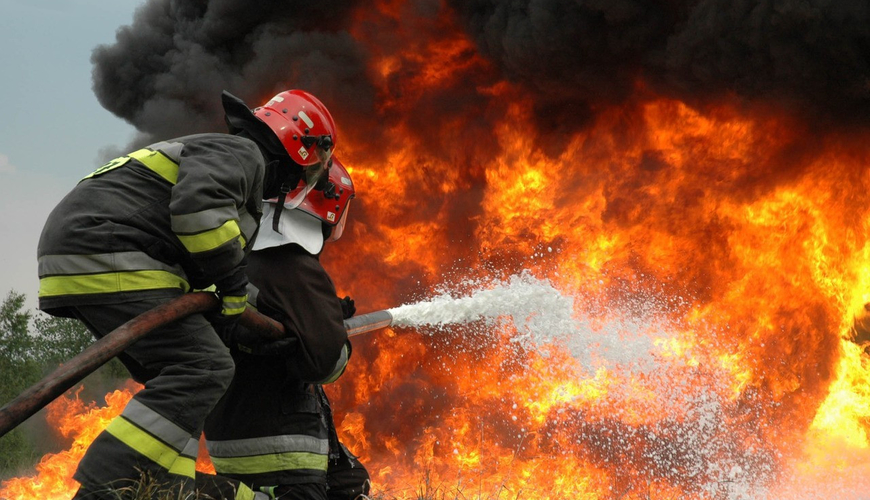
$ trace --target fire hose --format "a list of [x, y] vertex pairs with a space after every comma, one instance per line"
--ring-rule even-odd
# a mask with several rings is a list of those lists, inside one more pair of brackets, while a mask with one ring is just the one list
[[[38, 382], [27, 389], [0, 409], [0, 438], [14, 428], [135, 342], [157, 328], [193, 314], [203, 313], [219, 307], [220, 301], [213, 293], [197, 292], [183, 295], [136, 317], [101, 338]], [[251, 332], [262, 339], [276, 340], [286, 335], [282, 324], [249, 308], [242, 315], [239, 321]], [[344, 322], [349, 337], [387, 327], [393, 322], [391, 312], [383, 310], [352, 317]]]

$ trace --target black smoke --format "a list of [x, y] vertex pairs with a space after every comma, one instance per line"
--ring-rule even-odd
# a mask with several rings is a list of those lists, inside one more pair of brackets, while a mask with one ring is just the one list
[[821, 0], [584, 0], [448, 0], [464, 19], [464, 24], [482, 51], [499, 66], [507, 78], [522, 84], [534, 95], [551, 123], [580, 122], [599, 106], [622, 102], [635, 95], [639, 88], [694, 103], [733, 98], [749, 103], [765, 102], [817, 119], [865, 121], [870, 117], [870, 4], [860, 0], [839, 1]]
[[195, 132], [224, 130], [219, 94], [225, 89], [244, 99], [252, 108], [279, 91], [289, 88], [301, 88], [311, 91], [326, 103], [342, 103], [331, 107], [338, 120], [344, 115], [357, 116], [370, 112], [374, 105], [374, 91], [369, 82], [366, 54], [347, 32], [346, 22], [355, 2], [341, 1], [317, 1], [250, 2], [235, 0], [149, 0], [138, 9], [131, 25], [118, 29], [115, 44], [98, 46], [92, 54], [94, 90], [101, 104], [108, 110], [132, 124], [145, 136], [142, 141], [155, 140]]
[[[371, 141], [381, 140], [376, 122], [406, 120], [424, 135], [446, 123], [466, 123], [482, 132], [490, 126], [474, 124], [488, 113], [498, 115], [499, 105], [477, 90], [502, 79], [517, 83], [536, 102], [537, 129], [545, 133], [568, 131], [586, 123], [601, 108], [651, 95], [673, 97], [695, 105], [727, 99], [778, 107], [821, 123], [866, 121], [870, 113], [870, 4], [864, 1], [798, 0], [449, 0], [415, 0], [397, 4], [400, 15], [358, 16], [378, 8], [378, 3], [355, 1], [318, 1], [248, 2], [240, 0], [149, 0], [138, 9], [131, 25], [119, 28], [115, 43], [98, 47], [93, 53], [95, 93], [104, 107], [137, 127], [149, 140], [198, 131], [223, 130], [218, 95], [226, 88], [253, 106], [277, 91], [293, 87], [311, 90], [329, 106], [343, 131]], [[406, 83], [423, 69], [407, 63], [383, 82], [371, 67], [372, 52], [393, 55], [432, 36], [445, 36], [436, 20], [447, 9], [492, 67], [463, 75], [466, 82], [422, 93], [415, 102], [408, 102]], [[403, 107], [383, 113], [398, 97]], [[351, 28], [367, 37], [367, 43], [350, 35]]]

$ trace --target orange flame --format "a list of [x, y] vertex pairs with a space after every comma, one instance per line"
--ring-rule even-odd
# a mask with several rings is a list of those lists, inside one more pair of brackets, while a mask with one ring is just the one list
[[[351, 367], [330, 391], [342, 440], [367, 463], [377, 491], [389, 498], [415, 498], [421, 489], [463, 498], [613, 499], [668, 498], [727, 499], [860, 498], [870, 485], [868, 354], [853, 341], [855, 318], [870, 299], [870, 132], [864, 130], [815, 133], [787, 114], [710, 102], [703, 107], [653, 95], [639, 83], [635, 99], [625, 106], [599, 109], [584, 129], [551, 136], [531, 129], [535, 104], [513, 83], [492, 79], [492, 69], [446, 13], [408, 25], [399, 21], [402, 3], [382, 0], [361, 11], [351, 33], [371, 48], [388, 144], [370, 144], [358, 136], [340, 146], [359, 194], [346, 236], [323, 256], [339, 287], [370, 309], [393, 307], [451, 286], [468, 291], [467, 279], [497, 280], [526, 271], [576, 298], [574, 313], [582, 329], [540, 344], [519, 341], [516, 324], [479, 322], [441, 330], [398, 328], [356, 339]], [[74, 465], [87, 443], [76, 441], [71, 451], [43, 458], [37, 476], [4, 482], [0, 498], [69, 498], [72, 470], [48, 465], [56, 455]], [[497, 97], [498, 104], [440, 119], [439, 110], [418, 104], [460, 85], [474, 86], [479, 93]], [[63, 407], [100, 427], [109, 416]]]
[[0, 490], [0, 498], [6, 499], [59, 498], [71, 498], [78, 488], [78, 484], [72, 479], [75, 468], [88, 446], [113, 418], [120, 414], [126, 404], [138, 388], [136, 384], [131, 382], [128, 389], [114, 391], [106, 395], [106, 407], [99, 407], [93, 403], [85, 403], [77, 397], [80, 389], [72, 395], [59, 398], [47, 406], [47, 421], [65, 438], [71, 438], [74, 442], [68, 450], [44, 456], [36, 466], [37, 475], [33, 477], [25, 477], [4, 481]]

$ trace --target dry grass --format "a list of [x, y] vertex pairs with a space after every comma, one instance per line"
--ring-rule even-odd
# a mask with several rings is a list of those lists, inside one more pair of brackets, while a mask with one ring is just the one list
[[[511, 492], [503, 483], [493, 492], [484, 492], [481, 486], [468, 488], [460, 478], [449, 485], [435, 484], [429, 471], [426, 471], [417, 486], [393, 490], [378, 491], [368, 496], [360, 496], [357, 500], [524, 500], [535, 497], [523, 494], [528, 492]], [[98, 493], [106, 493], [114, 500], [220, 500], [198, 491], [193, 493], [183, 492], [179, 486], [170, 487], [165, 483], [158, 482], [146, 472], [140, 472], [139, 478], [127, 480], [127, 485], [110, 488]]]
[[192, 495], [188, 492], [182, 491], [180, 485], [172, 486], [159, 482], [146, 472], [140, 472], [139, 478], [129, 480], [129, 484], [109, 489], [106, 492], [113, 498], [119, 500], [215, 500], [213, 497], [196, 492]]
[[484, 492], [480, 487], [470, 490], [463, 486], [461, 478], [454, 484], [447, 486], [433, 483], [430, 473], [426, 471], [422, 480], [413, 491], [405, 490], [397, 492], [385, 491], [378, 492], [371, 496], [371, 500], [522, 500], [526, 498], [521, 492], [511, 492], [503, 485], [499, 487], [497, 491], [490, 493]]

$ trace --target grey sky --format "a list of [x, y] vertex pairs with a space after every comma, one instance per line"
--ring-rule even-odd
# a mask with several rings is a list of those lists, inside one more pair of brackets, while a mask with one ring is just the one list
[[134, 136], [134, 129], [102, 108], [91, 90], [91, 52], [98, 44], [113, 43], [117, 27], [131, 23], [134, 10], [143, 0], [0, 0], [0, 136], [0, 274], [0, 293], [3, 297], [12, 289], [27, 295], [27, 307], [35, 310], [38, 285], [36, 265], [36, 245], [44, 222], [49, 212], [77, 181], [98, 166], [101, 149], [123, 147]]

